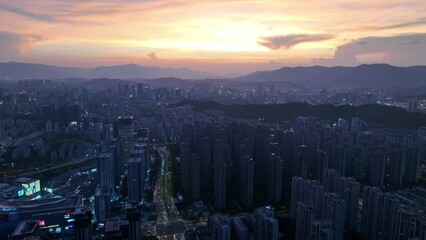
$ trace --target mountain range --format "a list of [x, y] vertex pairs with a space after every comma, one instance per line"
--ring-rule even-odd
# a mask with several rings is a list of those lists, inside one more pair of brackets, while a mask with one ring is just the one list
[[99, 78], [113, 78], [130, 79], [135, 78], [150, 79], [170, 77], [173, 77], [185, 79], [202, 79], [215, 76], [211, 73], [193, 71], [187, 68], [164, 68], [153, 66], [142, 66], [134, 64], [107, 66], [101, 66], [93, 68], [80, 68], [62, 67], [40, 64], [12, 62], [0, 63], [0, 79], [53, 79], [76, 78], [86, 78], [90, 79]]
[[[413, 87], [426, 85], [426, 66], [399, 67], [386, 64], [374, 64], [368, 65], [365, 64], [354, 67], [324, 67], [320, 66], [304, 67], [284, 67], [277, 70], [267, 71], [260, 71], [234, 78], [227, 79], [234, 82], [262, 82], [267, 83], [280, 82], [300, 85], [338, 87], [370, 87], [393, 86], [404, 86]], [[80, 68], [60, 67], [48, 65], [13, 62], [7, 63], [0, 63], [0, 79], [50, 79], [83, 78], [91, 79], [100, 78], [133, 79], [148, 79], [167, 78], [190, 79], [215, 79], [218, 77], [211, 73], [194, 71], [187, 68], [164, 68], [152, 66], [142, 66], [134, 64], [107, 66], [101, 66], [93, 68]]]
[[238, 81], [265, 82], [279, 82], [284, 81], [302, 85], [321, 86], [372, 86], [395, 85], [415, 86], [422, 85], [426, 85], [426, 66], [398, 67], [386, 64], [374, 64], [368, 65], [365, 64], [354, 67], [324, 67], [320, 66], [304, 67], [297, 67], [293, 68], [287, 67], [272, 71], [260, 71], [233, 79]]

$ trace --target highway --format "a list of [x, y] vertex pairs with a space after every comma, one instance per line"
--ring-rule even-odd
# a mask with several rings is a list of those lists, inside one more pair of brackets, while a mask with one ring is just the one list
[[154, 192], [154, 202], [156, 203], [157, 209], [157, 224], [167, 224], [169, 221], [169, 215], [167, 209], [166, 203], [167, 201], [165, 197], [166, 180], [165, 177], [166, 176], [165, 172], [167, 171], [166, 166], [166, 159], [164, 155], [164, 149], [162, 148], [156, 148], [159, 154], [161, 163], [160, 172], [158, 176], [158, 180], [157, 180]]
[[62, 168], [75, 166], [80, 164], [92, 161], [96, 159], [95, 155], [91, 156], [86, 156], [78, 158], [77, 159], [73, 161], [67, 162], [57, 165], [41, 168], [26, 169], [24, 170], [15, 171], [15, 173], [10, 175], [1, 177], [2, 181], [6, 181], [11, 179], [15, 179], [21, 177], [25, 177], [37, 175], [46, 172], [54, 170], [57, 170]]
[[174, 204], [173, 195], [168, 187], [167, 181], [167, 177], [171, 174], [169, 170], [171, 166], [169, 159], [169, 153], [164, 145], [161, 147], [155, 147], [156, 151], [158, 151], [161, 163], [160, 171], [159, 173], [154, 192], [154, 201], [156, 205], [157, 209], [157, 217], [156, 232], [157, 236], [161, 239], [174, 239], [182, 233], [187, 229], [186, 225], [179, 216], [178, 211]]

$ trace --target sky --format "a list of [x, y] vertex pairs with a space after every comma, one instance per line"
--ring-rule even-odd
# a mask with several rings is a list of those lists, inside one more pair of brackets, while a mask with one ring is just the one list
[[399, 66], [426, 65], [426, 0], [396, 0], [281, 0], [277, 1], [267, 0], [117, 0], [0, 0], [0, 62], [16, 61], [78, 67], [92, 67], [100, 65], [112, 65], [133, 63], [143, 65], [178, 68], [185, 67], [195, 70], [226, 74], [278, 68], [284, 66], [309, 66], [313, 65], [334, 66], [353, 66], [365, 63], [386, 63]]

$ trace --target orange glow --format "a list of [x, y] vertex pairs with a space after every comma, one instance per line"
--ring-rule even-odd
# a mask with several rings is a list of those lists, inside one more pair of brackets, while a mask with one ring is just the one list
[[[221, 0], [203, 1], [187, 0], [117, 1], [112, 0], [66, 1], [44, 0], [31, 1], [23, 0], [0, 0], [0, 23], [0, 32], [38, 36], [34, 41], [24, 41], [19, 47], [19, 58], [30, 61], [43, 59], [44, 63], [57, 63], [63, 65], [78, 65], [84, 62], [90, 65], [125, 63], [133, 62], [137, 63], [164, 66], [179, 66], [190, 61], [195, 62], [194, 66], [207, 66], [209, 62], [213, 64], [232, 63], [266, 63], [272, 60], [284, 64], [310, 65], [314, 58], [332, 58], [338, 47], [354, 40], [366, 37], [386, 37], [412, 33], [426, 33], [426, 20], [423, 15], [426, 10], [426, 1], [388, 0], [369, 1], [357, 0], [315, 1], [265, 0], [260, 1], [246, 0]], [[377, 55], [367, 53], [357, 59], [386, 59]], [[268, 48], [266, 44], [259, 44], [265, 39], [274, 39], [274, 49]], [[156, 53], [156, 60], [147, 55], [152, 52]]]

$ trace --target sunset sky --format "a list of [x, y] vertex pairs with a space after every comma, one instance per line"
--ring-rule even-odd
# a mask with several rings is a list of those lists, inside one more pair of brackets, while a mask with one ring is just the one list
[[85, 67], [133, 63], [166, 67], [186, 67], [196, 70], [209, 71], [223, 74], [277, 68], [281, 66], [336, 65], [350, 66], [365, 63], [387, 63], [400, 66], [417, 65], [426, 65], [426, 1], [358, 0], [282, 0], [278, 1], [264, 0], [260, 1], [242, 0], [138, 0], [71, 0], [0, 0], [0, 62], [15, 61]]

